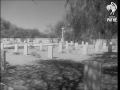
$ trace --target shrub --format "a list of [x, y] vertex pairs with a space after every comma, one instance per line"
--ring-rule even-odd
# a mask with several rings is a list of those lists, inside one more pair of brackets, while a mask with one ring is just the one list
[[30, 45], [29, 47], [30, 49], [34, 49], [34, 46]]
[[37, 53], [34, 51], [30, 53], [32, 54], [30, 55], [40, 58], [41, 57], [39, 53]]
[[19, 52], [15, 52], [12, 54], [16, 55], [20, 55], [20, 53]]

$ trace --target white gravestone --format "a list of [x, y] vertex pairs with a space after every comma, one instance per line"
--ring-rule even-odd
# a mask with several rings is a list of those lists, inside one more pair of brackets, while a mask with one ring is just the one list
[[84, 45], [84, 41], [82, 41], [82, 47]]
[[87, 45], [83, 45], [82, 52], [83, 55], [87, 55]]
[[108, 52], [112, 52], [112, 43], [111, 41], [108, 47]]
[[107, 48], [106, 43], [103, 43], [103, 50], [107, 50], [105, 49]]
[[19, 45], [15, 44], [15, 52], [18, 52], [18, 46]]
[[99, 50], [99, 44], [100, 43], [96, 42], [95, 47], [95, 51], [98, 52]]
[[28, 55], [28, 45], [26, 44], [24, 44], [24, 54], [27, 55]]
[[43, 49], [43, 45], [44, 44], [40, 43], [40, 48], [41, 52]]
[[75, 43], [75, 49], [78, 49], [78, 43]]
[[69, 49], [69, 44], [67, 40], [66, 43], [66, 49]]
[[53, 58], [53, 46], [51, 45], [49, 46], [48, 47], [48, 58], [51, 59]]
[[61, 41], [59, 44], [59, 51], [61, 54], [63, 47]]
[[87, 47], [88, 46], [88, 42], [86, 42]]
[[71, 43], [72, 46], [74, 44], [72, 40]]
[[1, 50], [5, 49], [4, 48], [4, 44], [2, 42], [1, 44]]

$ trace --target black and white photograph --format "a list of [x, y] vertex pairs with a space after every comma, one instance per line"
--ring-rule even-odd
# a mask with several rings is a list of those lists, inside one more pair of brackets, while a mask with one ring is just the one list
[[118, 90], [118, 0], [0, 0], [0, 25], [1, 23], [0, 32], [0, 90]]

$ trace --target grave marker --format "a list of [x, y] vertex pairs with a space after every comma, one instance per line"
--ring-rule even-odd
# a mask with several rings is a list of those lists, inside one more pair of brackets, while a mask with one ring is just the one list
[[75, 43], [75, 49], [78, 49], [78, 43]]
[[100, 43], [96, 42], [95, 47], [95, 51], [98, 52], [99, 50], [99, 44]]
[[107, 50], [105, 49], [107, 48], [106, 43], [103, 43], [103, 50]]
[[28, 45], [26, 44], [24, 44], [24, 54], [27, 55], [28, 55]]
[[15, 52], [18, 52], [18, 46], [19, 45], [15, 44]]
[[88, 42], [86, 42], [87, 47], [88, 46]]
[[49, 46], [48, 47], [48, 58], [51, 59], [53, 58], [53, 46], [51, 45]]
[[41, 52], [43, 49], [43, 45], [44, 44], [40, 43], [40, 48]]
[[84, 45], [84, 41], [82, 41], [82, 47]]
[[2, 42], [1, 44], [1, 50], [5, 49], [4, 48], [4, 44]]
[[82, 52], [83, 55], [87, 55], [87, 45], [83, 45]]
[[69, 44], [67, 40], [66, 43], [66, 49], [69, 49]]
[[108, 52], [112, 52], [112, 43], [111, 41], [108, 47]]
[[60, 54], [63, 50], [62, 51], [63, 47], [61, 42], [60, 41], [59, 45], [58, 49], [59, 47], [59, 49]]
[[71, 43], [72, 46], [74, 44], [72, 40]]

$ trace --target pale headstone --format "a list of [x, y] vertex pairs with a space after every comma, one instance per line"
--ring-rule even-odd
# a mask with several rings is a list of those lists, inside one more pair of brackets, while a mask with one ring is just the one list
[[26, 44], [24, 44], [24, 54], [27, 55], [28, 55], [28, 45]]
[[74, 44], [72, 40], [71, 43], [72, 46]]
[[59, 47], [59, 52], [61, 53], [63, 48], [62, 43], [60, 41], [59, 45], [58, 49]]
[[84, 90], [101, 90], [101, 63], [96, 61], [88, 61], [84, 63], [84, 79], [83, 77], [84, 83]]
[[83, 55], [87, 55], [87, 45], [83, 45], [82, 52]]
[[95, 51], [98, 52], [99, 50], [99, 44], [100, 43], [96, 42], [95, 47]]
[[86, 42], [87, 47], [88, 46], [88, 42]]
[[43, 49], [43, 45], [44, 44], [40, 43], [40, 48], [41, 52]]
[[107, 50], [105, 49], [107, 48], [106, 43], [103, 43], [103, 50]]
[[66, 43], [66, 49], [69, 49], [69, 44], [67, 40]]
[[82, 41], [82, 47], [84, 45], [84, 41]]
[[51, 59], [53, 58], [53, 46], [51, 45], [49, 46], [48, 47], [48, 58]]
[[1, 44], [1, 50], [5, 49], [4, 48], [4, 44], [2, 42]]
[[15, 44], [15, 52], [18, 52], [18, 46], [19, 45]]
[[112, 52], [112, 43], [111, 41], [108, 47], [108, 52]]
[[75, 43], [75, 49], [78, 49], [78, 43]]

